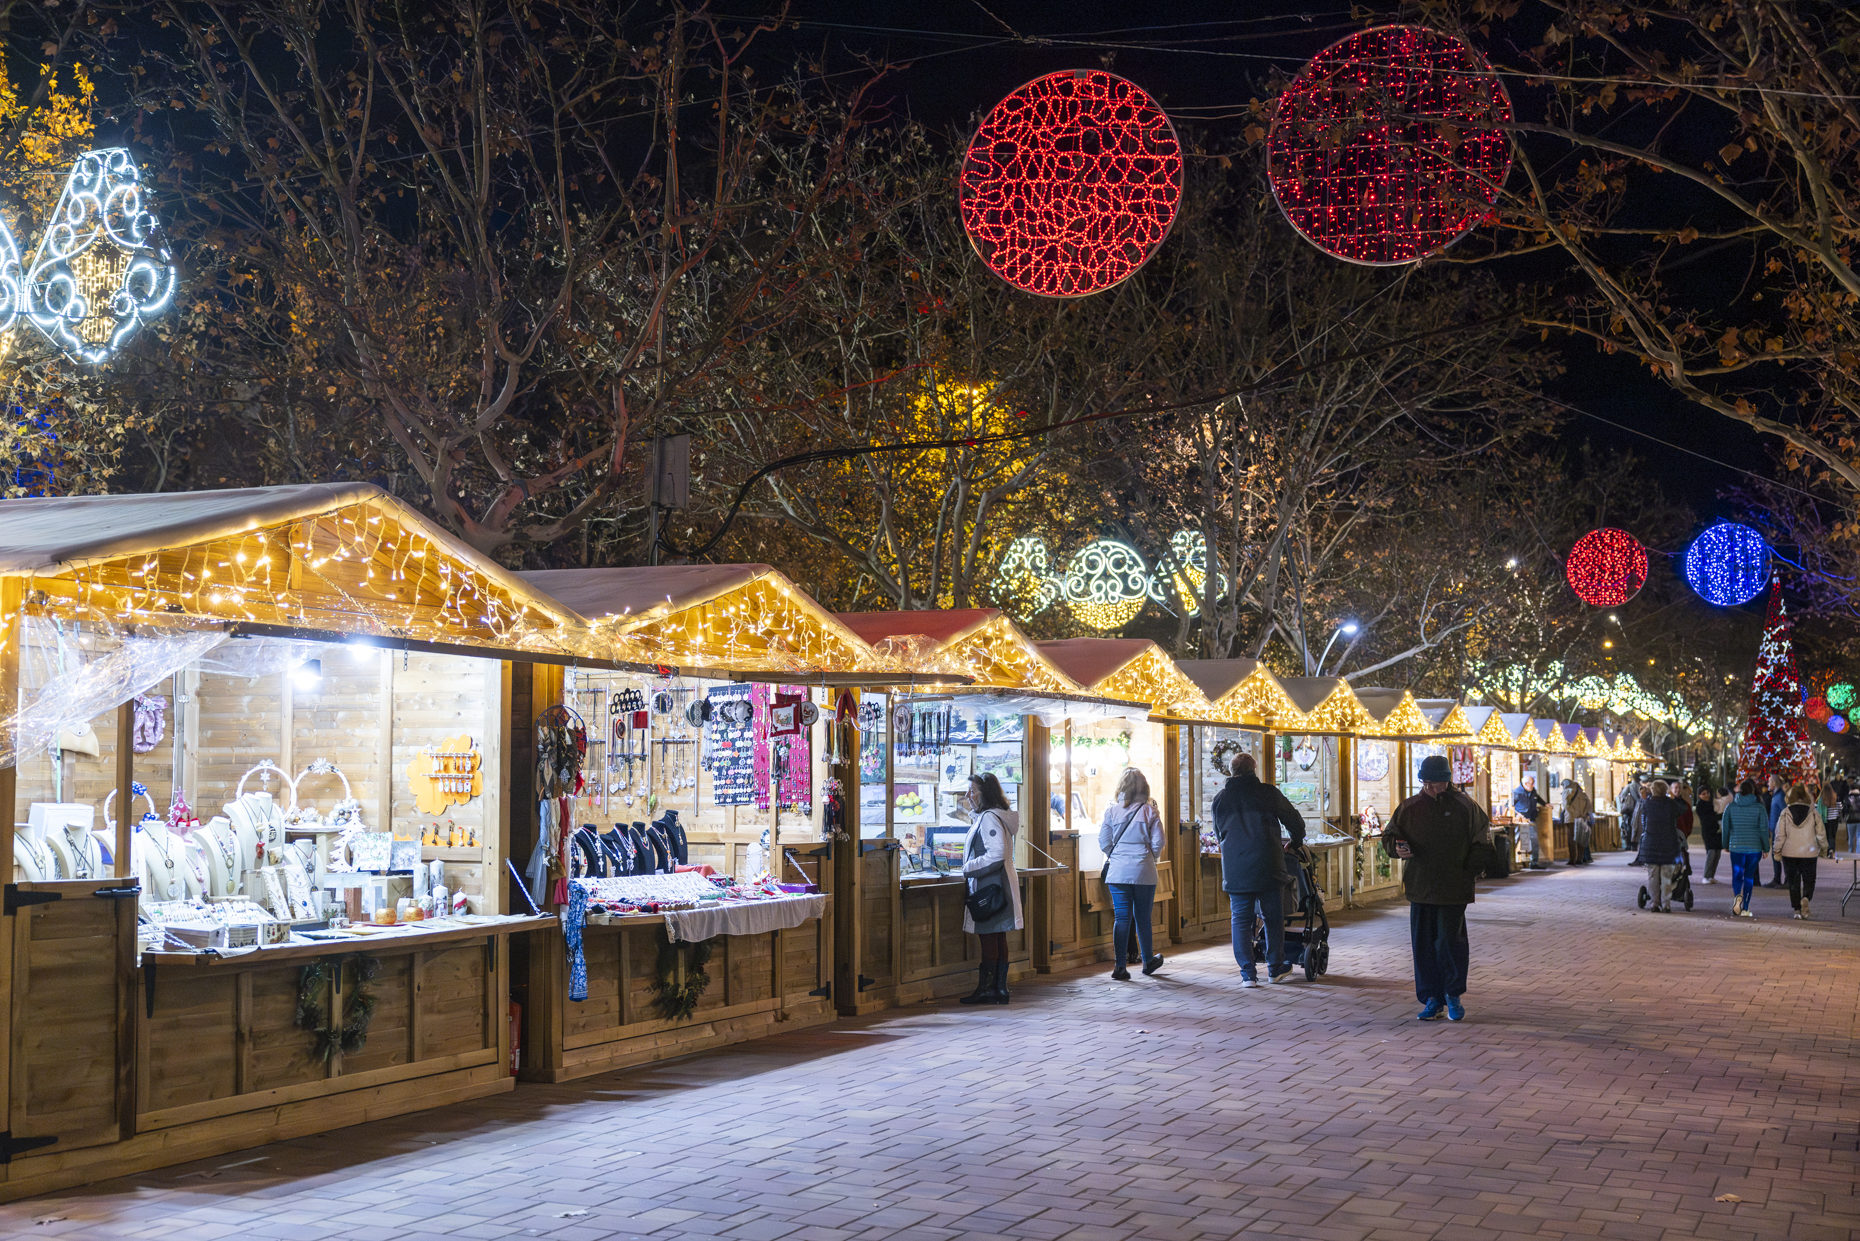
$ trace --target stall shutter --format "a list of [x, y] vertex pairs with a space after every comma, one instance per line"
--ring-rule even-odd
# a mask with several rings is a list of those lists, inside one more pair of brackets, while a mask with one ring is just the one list
[[9, 1130], [0, 1160], [33, 1151], [60, 1151], [119, 1140], [128, 1097], [130, 1042], [130, 972], [135, 950], [135, 887], [111, 885], [108, 880], [20, 885], [6, 889], [7, 912], [15, 919]]

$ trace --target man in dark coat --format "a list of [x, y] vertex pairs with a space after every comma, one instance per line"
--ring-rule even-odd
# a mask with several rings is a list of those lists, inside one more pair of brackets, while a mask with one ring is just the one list
[[1403, 890], [1411, 905], [1411, 934], [1417, 997], [1424, 1004], [1419, 1020], [1461, 1020], [1470, 963], [1465, 907], [1475, 900], [1475, 879], [1492, 859], [1489, 818], [1477, 803], [1451, 785], [1451, 767], [1444, 755], [1425, 758], [1419, 771], [1423, 792], [1404, 801], [1394, 812], [1382, 837], [1383, 850], [1403, 861]]
[[1641, 800], [1636, 810], [1636, 826], [1640, 842], [1636, 860], [1647, 867], [1647, 889], [1652, 901], [1651, 912], [1672, 912], [1671, 895], [1679, 870], [1680, 857], [1685, 848], [1684, 837], [1679, 830], [1683, 802], [1669, 796], [1669, 786], [1665, 780], [1654, 780], [1650, 796]]
[[1252, 950], [1255, 911], [1265, 921], [1269, 976], [1274, 983], [1290, 982], [1295, 975], [1284, 961], [1284, 917], [1282, 887], [1286, 876], [1280, 827], [1286, 829], [1293, 847], [1302, 847], [1305, 837], [1304, 821], [1279, 790], [1258, 780], [1254, 756], [1242, 752], [1233, 759], [1231, 777], [1212, 804], [1215, 833], [1221, 844], [1223, 888], [1231, 899], [1233, 952], [1242, 972], [1243, 989], [1259, 985]]

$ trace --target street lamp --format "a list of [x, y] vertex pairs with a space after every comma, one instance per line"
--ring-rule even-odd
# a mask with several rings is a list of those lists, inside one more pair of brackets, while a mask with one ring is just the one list
[[1316, 675], [1322, 675], [1322, 669], [1331, 648], [1340, 634], [1355, 635], [1359, 627], [1356, 622], [1346, 621], [1334, 632], [1318, 662]]

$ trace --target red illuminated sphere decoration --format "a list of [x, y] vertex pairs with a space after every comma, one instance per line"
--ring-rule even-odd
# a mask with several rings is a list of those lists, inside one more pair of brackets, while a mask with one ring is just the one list
[[1574, 591], [1584, 602], [1596, 606], [1618, 606], [1630, 600], [1644, 586], [1648, 572], [1648, 555], [1642, 544], [1632, 535], [1619, 529], [1603, 528], [1589, 532], [1576, 542], [1566, 563], [1566, 577]]
[[1050, 74], [1020, 87], [991, 109], [970, 144], [959, 181], [960, 216], [973, 246], [990, 269], [1015, 288], [1048, 297], [1081, 297], [1108, 289], [1130, 276], [1155, 253], [1171, 229], [1180, 201], [1182, 164], [1180, 142], [1167, 116], [1147, 93], [1129, 81], [1105, 72], [1079, 70]]
[[1317, 54], [1281, 95], [1268, 140], [1268, 173], [1277, 201], [1293, 226], [1313, 244], [1336, 257], [1366, 266], [1412, 263], [1443, 249], [1490, 215], [1512, 163], [1505, 130], [1512, 116], [1508, 95], [1484, 58], [1461, 39], [1422, 27], [1397, 25], [1370, 28]]
[[1834, 713], [1826, 699], [1819, 695], [1808, 697], [1804, 705], [1804, 713], [1809, 719], [1819, 723], [1826, 723]]

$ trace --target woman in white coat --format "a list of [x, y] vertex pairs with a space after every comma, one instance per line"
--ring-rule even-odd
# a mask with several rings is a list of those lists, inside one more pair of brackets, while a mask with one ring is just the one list
[[975, 820], [965, 845], [962, 870], [970, 899], [986, 893], [998, 893], [999, 910], [977, 921], [965, 901], [964, 930], [977, 935], [981, 949], [980, 975], [976, 991], [959, 1002], [966, 1004], [1008, 1004], [1006, 932], [1022, 928], [1023, 918], [1014, 856], [1019, 817], [1009, 807], [997, 776], [989, 772], [971, 777], [967, 801]]
[[1805, 920], [1811, 917], [1810, 903], [1815, 891], [1817, 859], [1825, 851], [1826, 828], [1813, 796], [1804, 785], [1797, 783], [1788, 790], [1784, 809], [1777, 820], [1771, 855], [1782, 863], [1795, 918]]
[[1140, 948], [1144, 974], [1153, 975], [1164, 963], [1164, 957], [1151, 951], [1151, 920], [1155, 892], [1159, 878], [1157, 861], [1166, 844], [1162, 822], [1151, 799], [1147, 779], [1138, 769], [1129, 768], [1122, 774], [1114, 802], [1106, 809], [1097, 842], [1106, 859], [1105, 879], [1114, 908], [1113, 942], [1115, 967], [1111, 976], [1118, 980], [1129, 980], [1124, 954], [1133, 926]]

